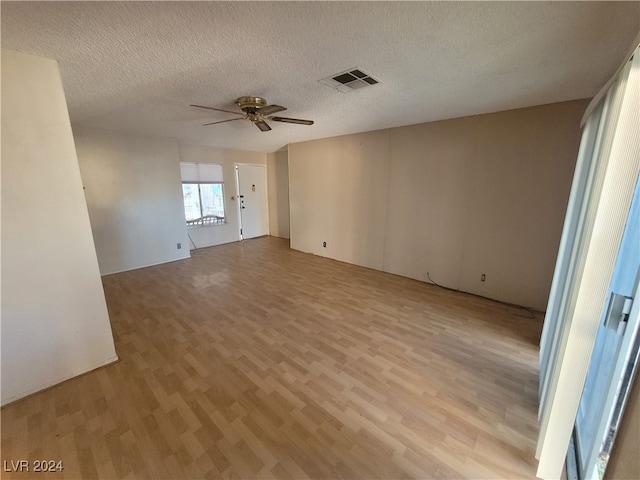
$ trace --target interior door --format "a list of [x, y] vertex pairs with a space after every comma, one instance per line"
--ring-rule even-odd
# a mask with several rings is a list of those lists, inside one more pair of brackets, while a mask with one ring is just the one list
[[247, 239], [261, 236], [268, 235], [268, 213], [267, 198], [266, 165], [237, 164], [236, 167], [238, 187], [238, 194], [240, 213], [240, 233], [241, 239]]
[[632, 306], [637, 295], [640, 278], [640, 189], [637, 182], [635, 191], [609, 288], [609, 301], [604, 310], [577, 415], [575, 429], [578, 472], [582, 480], [597, 480], [603, 476], [629, 383], [633, 375], [637, 361], [638, 322], [632, 311]]

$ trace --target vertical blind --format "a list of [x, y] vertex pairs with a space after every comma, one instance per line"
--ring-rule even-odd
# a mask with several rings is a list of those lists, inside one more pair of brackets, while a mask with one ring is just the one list
[[608, 290], [618, 249], [620, 244], [640, 165], [640, 54], [637, 49], [635, 56], [616, 77], [586, 120], [551, 291], [541, 341], [540, 368], [540, 430], [536, 455], [539, 460], [537, 476], [541, 478], [558, 478], [562, 471]]

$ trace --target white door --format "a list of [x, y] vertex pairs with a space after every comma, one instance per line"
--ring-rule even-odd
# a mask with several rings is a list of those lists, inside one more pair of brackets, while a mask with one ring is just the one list
[[236, 166], [238, 189], [238, 194], [240, 213], [240, 233], [241, 239], [247, 239], [261, 236], [268, 235], [268, 213], [267, 196], [266, 165], [237, 164]]

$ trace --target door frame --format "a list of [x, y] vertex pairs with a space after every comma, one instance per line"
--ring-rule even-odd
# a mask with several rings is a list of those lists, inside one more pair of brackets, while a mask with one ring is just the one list
[[238, 226], [238, 233], [240, 241], [244, 240], [242, 232], [243, 228], [241, 205], [239, 172], [239, 166], [251, 166], [262, 167], [264, 170], [264, 183], [266, 214], [267, 225], [266, 228], [267, 230], [266, 235], [268, 236], [270, 231], [269, 206], [268, 177], [267, 178], [268, 172], [267, 164], [239, 162], [234, 163], [235, 180], [237, 204]]

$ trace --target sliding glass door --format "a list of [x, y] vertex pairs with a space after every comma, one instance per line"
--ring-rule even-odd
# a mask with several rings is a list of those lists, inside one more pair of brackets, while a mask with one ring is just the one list
[[579, 473], [582, 480], [597, 480], [602, 478], [616, 431], [618, 421], [616, 409], [620, 414], [624, 403], [628, 385], [633, 376], [637, 359], [638, 321], [631, 314], [633, 301], [637, 294], [640, 271], [640, 189], [637, 183], [609, 289], [607, 305], [603, 312], [587, 376], [576, 419], [575, 432], [575, 443]]
[[[633, 304], [627, 298], [637, 289], [636, 280], [639, 265], [630, 259], [640, 251], [633, 229], [636, 225], [637, 197], [637, 185], [640, 163], [640, 50], [636, 41], [636, 53], [621, 68], [601, 98], [600, 94], [586, 122], [546, 315], [541, 344], [540, 375], [540, 428], [536, 456], [539, 460], [537, 476], [543, 479], [560, 477], [570, 441], [575, 429], [582, 480], [593, 480], [598, 478], [598, 459], [604, 464], [624, 400], [625, 383], [634, 371], [635, 331], [640, 301]], [[623, 325], [628, 314], [628, 327]]]

